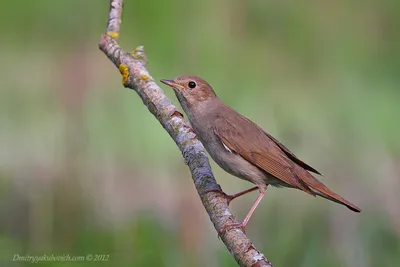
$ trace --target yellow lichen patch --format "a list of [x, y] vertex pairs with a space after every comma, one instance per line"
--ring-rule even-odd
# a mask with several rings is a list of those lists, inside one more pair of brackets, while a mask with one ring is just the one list
[[145, 74], [141, 74], [140, 77], [140, 79], [145, 80], [147, 80], [151, 77]]
[[125, 85], [129, 77], [129, 70], [127, 65], [126, 64], [122, 64], [119, 66], [119, 70], [122, 75], [122, 84]]
[[108, 33], [107, 31], [107, 35], [108, 35], [116, 39], [118, 38], [119, 34], [116, 32], [109, 31]]

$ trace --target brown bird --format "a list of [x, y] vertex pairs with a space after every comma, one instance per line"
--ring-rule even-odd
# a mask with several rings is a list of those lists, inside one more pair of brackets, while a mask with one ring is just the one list
[[257, 189], [261, 192], [242, 223], [225, 225], [220, 232], [237, 227], [241, 227], [243, 231], [254, 211], [266, 193], [267, 185], [299, 189], [313, 196], [319, 196], [346, 206], [351, 210], [357, 212], [362, 211], [357, 207], [329, 189], [314, 177], [310, 172], [320, 174], [318, 171], [299, 159], [286, 147], [256, 124], [227, 106], [218, 98], [210, 85], [201, 78], [194, 76], [182, 76], [169, 80], [161, 80], [161, 82], [173, 88], [176, 95], [191, 124], [194, 131], [214, 161], [227, 172], [237, 177], [249, 181], [257, 186], [227, 197], [229, 202], [235, 198]]

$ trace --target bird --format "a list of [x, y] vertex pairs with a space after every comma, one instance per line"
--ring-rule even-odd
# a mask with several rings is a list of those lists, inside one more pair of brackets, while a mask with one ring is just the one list
[[238, 223], [228, 223], [220, 229], [220, 233], [239, 227], [245, 232], [246, 226], [258, 205], [266, 194], [267, 186], [294, 188], [313, 196], [319, 196], [343, 205], [355, 212], [361, 212], [361, 209], [332, 191], [313, 175], [321, 175], [321, 173], [300, 159], [283, 144], [252, 121], [223, 103], [217, 96], [214, 90], [206, 81], [199, 77], [190, 75], [185, 75], [170, 79], [162, 79], [161, 82], [171, 87], [188, 118], [193, 130], [211, 157], [223, 170], [232, 175], [255, 184], [254, 187], [232, 195], [226, 195], [228, 205], [233, 199], [258, 189], [259, 195], [242, 222]]

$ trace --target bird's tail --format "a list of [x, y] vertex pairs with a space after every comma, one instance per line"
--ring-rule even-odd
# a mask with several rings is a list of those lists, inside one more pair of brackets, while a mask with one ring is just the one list
[[355, 205], [346, 200], [342, 197], [332, 191], [308, 172], [300, 167], [298, 167], [302, 169], [300, 178], [303, 184], [310, 188], [314, 194], [315, 194], [327, 199], [343, 205], [355, 212], [361, 212], [361, 209], [359, 208]]
[[355, 212], [361, 212], [361, 209], [355, 205], [351, 203], [335, 193], [328, 189], [329, 193], [329, 195], [325, 193], [323, 193], [316, 191], [315, 193], [320, 196], [324, 198], [332, 201], [343, 205]]

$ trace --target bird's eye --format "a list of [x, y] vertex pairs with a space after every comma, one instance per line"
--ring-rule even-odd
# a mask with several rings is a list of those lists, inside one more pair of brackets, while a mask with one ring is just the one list
[[192, 89], [196, 87], [196, 83], [194, 81], [190, 81], [188, 84], [189, 88], [191, 88]]

